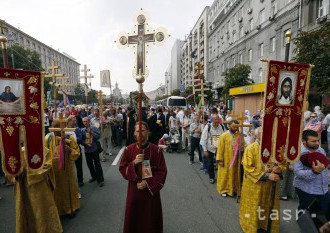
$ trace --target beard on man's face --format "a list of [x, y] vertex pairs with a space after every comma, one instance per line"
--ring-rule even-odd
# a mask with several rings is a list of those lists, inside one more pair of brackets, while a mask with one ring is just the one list
[[314, 146], [307, 142], [306, 141], [306, 146], [307, 148], [315, 150], [319, 148], [319, 145], [314, 145]]

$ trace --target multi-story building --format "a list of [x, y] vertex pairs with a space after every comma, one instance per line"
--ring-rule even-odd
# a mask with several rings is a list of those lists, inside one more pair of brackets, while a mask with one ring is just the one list
[[181, 73], [182, 77], [181, 84], [185, 84], [185, 87], [189, 87], [193, 85], [193, 77], [195, 74], [195, 66], [199, 61], [204, 68], [203, 72], [208, 82], [209, 81], [213, 81], [208, 79], [207, 73], [208, 71], [207, 67], [208, 55], [207, 51], [208, 45], [207, 35], [208, 29], [208, 21], [207, 19], [209, 10], [209, 6], [206, 6], [201, 14], [199, 18], [190, 32], [186, 37], [181, 51]]
[[[66, 53], [61, 53], [54, 49], [48, 46], [29, 35], [11, 25], [4, 21], [2, 22], [5, 27], [4, 33], [8, 40], [9, 48], [13, 44], [17, 44], [26, 49], [34, 51], [40, 55], [42, 66], [41, 68], [47, 71], [47, 67], [49, 67], [52, 65], [52, 61], [55, 61], [56, 65], [60, 66], [59, 73], [64, 73], [66, 77], [69, 77], [66, 84], [77, 84], [80, 82], [79, 78], [80, 74], [79, 70], [81, 65], [76, 61], [77, 60]], [[74, 92], [74, 87], [68, 87], [66, 91]]]
[[224, 84], [224, 73], [226, 69], [234, 67], [237, 64], [247, 64], [252, 67], [251, 76], [255, 83], [261, 83], [265, 81], [266, 66], [259, 60], [266, 59], [284, 60], [285, 52], [285, 33], [291, 29], [293, 39], [297, 35], [299, 27], [299, 0], [215, 0], [210, 9], [208, 17], [209, 29], [208, 37], [209, 43], [208, 54], [209, 52], [208, 67], [208, 72], [209, 80], [213, 80], [213, 88], [219, 90]]
[[300, 23], [302, 31], [311, 31], [319, 27], [325, 22], [330, 20], [329, 14], [330, 0], [316, 0], [314, 1], [301, 1], [302, 5], [301, 6], [301, 16]]
[[[330, 17], [329, 13], [330, 9], [330, 0], [316, 0], [312, 1], [301, 1], [302, 4], [301, 7], [300, 27], [303, 32], [308, 32], [319, 29], [324, 23], [330, 21]], [[312, 89], [308, 98], [310, 110], [313, 110], [314, 106], [318, 105], [324, 107], [323, 111], [329, 111], [330, 101], [330, 96], [320, 96], [316, 89]]]
[[170, 87], [171, 91], [176, 90], [174, 89], [179, 89], [181, 82], [181, 49], [184, 43], [184, 41], [177, 39], [174, 44], [171, 51], [171, 69], [170, 76], [171, 80], [170, 83]]
[[172, 91], [171, 86], [172, 85], [171, 82], [172, 81], [171, 78], [171, 65], [170, 63], [167, 69], [166, 68], [165, 77], [165, 95], [170, 95]]

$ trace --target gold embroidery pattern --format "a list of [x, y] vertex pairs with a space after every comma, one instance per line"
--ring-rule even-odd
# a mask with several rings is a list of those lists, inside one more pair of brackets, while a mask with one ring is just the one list
[[288, 117], [284, 117], [282, 120], [284, 126], [286, 127], [288, 122]]
[[7, 126], [6, 130], [10, 137], [11, 136], [12, 136], [13, 131], [14, 133], [14, 128], [11, 126]]
[[265, 113], [267, 114], [271, 113], [273, 106], [271, 106], [265, 109]]
[[0, 125], [4, 125], [5, 123], [4, 118], [2, 117], [0, 117]]
[[7, 72], [6, 72], [3, 74], [7, 77], [11, 74]]
[[11, 167], [12, 172], [15, 172], [15, 170], [17, 166], [16, 165], [18, 162], [16, 158], [12, 156], [10, 156], [8, 162], [10, 169]]
[[277, 74], [278, 74], [278, 71], [275, 65], [272, 65], [271, 70], [272, 73]]
[[37, 83], [37, 78], [35, 76], [31, 76], [29, 79], [28, 84], [32, 84]]
[[40, 109], [39, 108], [38, 103], [36, 102], [34, 102], [30, 104], [30, 107], [36, 110]]
[[282, 146], [277, 150], [277, 152], [279, 155], [278, 156], [280, 161], [283, 161], [284, 156], [285, 148], [286, 147]]
[[31, 123], [39, 124], [37, 123], [39, 123], [39, 119], [37, 117], [29, 116]]

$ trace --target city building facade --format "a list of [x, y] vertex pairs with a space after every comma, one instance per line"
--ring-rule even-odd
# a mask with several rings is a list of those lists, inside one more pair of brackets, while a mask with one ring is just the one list
[[171, 85], [172, 87], [171, 80], [172, 82], [171, 77], [171, 65], [170, 63], [167, 69], [166, 68], [165, 77], [165, 93], [166, 95], [170, 95], [172, 91]]
[[208, 68], [207, 70], [208, 62], [207, 64], [208, 58], [208, 42], [207, 38], [208, 28], [208, 21], [207, 19], [210, 7], [206, 6], [192, 29], [189, 34], [187, 34], [182, 47], [181, 54], [181, 84], [183, 84], [185, 88], [193, 86], [193, 78], [196, 74], [195, 68], [198, 61], [205, 68], [201, 73], [205, 75], [206, 81], [210, 81], [207, 76]]
[[170, 87], [171, 91], [176, 90], [174, 89], [179, 89], [181, 82], [181, 49], [184, 43], [184, 41], [177, 39], [174, 44], [171, 50], [171, 67], [170, 76], [171, 80], [170, 83]]
[[[209, 43], [208, 52], [209, 56], [208, 63], [208, 78], [213, 84], [213, 88], [215, 92], [219, 93], [224, 85], [225, 70], [233, 67], [238, 64], [248, 64], [252, 68], [250, 77], [256, 83], [261, 83], [265, 82], [266, 72], [266, 64], [260, 61], [261, 59], [284, 60], [285, 52], [285, 34], [289, 29], [292, 33], [292, 38], [296, 37], [299, 30], [299, 20], [300, 0], [215, 0], [210, 8], [208, 16], [208, 39]], [[292, 54], [293, 46], [291, 46], [290, 54]]]
[[[69, 78], [66, 82], [66, 84], [77, 84], [80, 82], [79, 78], [80, 74], [79, 70], [81, 65], [73, 57], [66, 53], [61, 53], [47, 45], [41, 42], [17, 28], [4, 21], [3, 22], [4, 27], [5, 25], [4, 33], [8, 40], [9, 53], [10, 51], [10, 45], [16, 44], [24, 48], [35, 52], [40, 55], [40, 58], [42, 63], [42, 67], [36, 67], [36, 70], [43, 70], [47, 71], [47, 68], [51, 66], [54, 60], [56, 65], [60, 66], [59, 73], [63, 73]], [[66, 91], [74, 93], [74, 86], [66, 87]], [[12, 57], [13, 61], [16, 58]], [[18, 66], [14, 68], [19, 68]], [[10, 53], [9, 56], [12, 56]]]

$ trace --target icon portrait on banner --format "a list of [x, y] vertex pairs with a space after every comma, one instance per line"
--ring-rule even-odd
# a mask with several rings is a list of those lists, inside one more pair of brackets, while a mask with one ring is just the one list
[[279, 105], [293, 105], [294, 103], [294, 99], [296, 88], [296, 86], [297, 74], [293, 72], [281, 71], [280, 73], [280, 77], [277, 94], [277, 102], [275, 102]]
[[3, 114], [10, 114], [21, 115], [25, 114], [24, 101], [24, 81], [22, 80], [11, 80], [1, 79], [0, 82], [0, 88], [4, 88], [0, 91], [0, 115]]
[[101, 87], [108, 87], [109, 89], [110, 85], [110, 71], [108, 70], [103, 70], [105, 71], [101, 71], [100, 74], [100, 81]]

